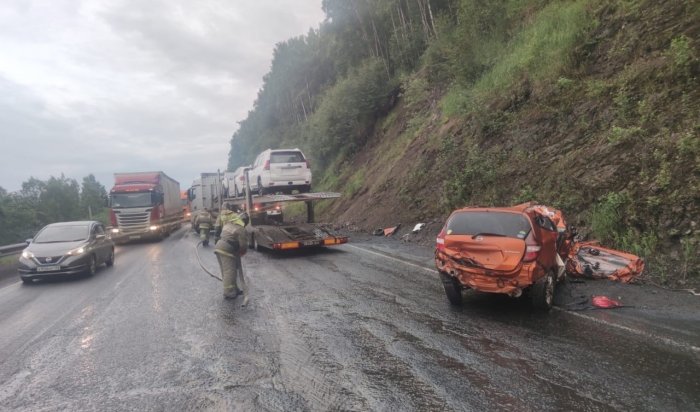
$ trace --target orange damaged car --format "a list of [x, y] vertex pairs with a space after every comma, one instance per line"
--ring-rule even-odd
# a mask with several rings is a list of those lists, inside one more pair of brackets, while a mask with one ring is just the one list
[[489, 208], [471, 207], [455, 210], [449, 217], [436, 240], [435, 263], [441, 277], [446, 295], [452, 305], [462, 304], [462, 291], [468, 289], [483, 292], [505, 294], [519, 298], [524, 292], [531, 297], [534, 306], [546, 310], [551, 309], [556, 283], [564, 277], [563, 258], [568, 251], [570, 237], [561, 213], [554, 209], [530, 203], [509, 207], [493, 207]]

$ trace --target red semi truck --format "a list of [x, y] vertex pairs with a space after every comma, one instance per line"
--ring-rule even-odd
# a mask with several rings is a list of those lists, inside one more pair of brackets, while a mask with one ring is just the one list
[[115, 180], [114, 185], [110, 192], [110, 216], [112, 227], [112, 237], [116, 240], [124, 241], [149, 238], [163, 238], [181, 226], [182, 210], [179, 183], [161, 171], [151, 172], [114, 173]]

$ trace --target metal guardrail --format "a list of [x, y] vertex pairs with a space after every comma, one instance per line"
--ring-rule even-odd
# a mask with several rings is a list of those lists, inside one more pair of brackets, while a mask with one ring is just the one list
[[12, 255], [19, 254], [23, 249], [27, 247], [27, 243], [20, 243], [16, 244], [3, 246], [0, 246], [0, 257], [10, 256]]

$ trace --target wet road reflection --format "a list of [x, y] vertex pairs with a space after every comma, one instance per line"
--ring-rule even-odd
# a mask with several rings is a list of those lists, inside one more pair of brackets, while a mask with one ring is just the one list
[[[462, 308], [449, 307], [437, 278], [378, 256], [362, 254], [348, 247], [281, 254], [248, 253], [243, 260], [252, 295], [248, 307], [221, 298], [221, 284], [201, 271], [194, 255], [195, 235], [184, 229], [162, 242], [120, 246], [114, 268], [103, 269], [93, 278], [48, 282], [4, 291], [0, 303], [0, 404], [3, 410], [395, 410], [641, 410], [688, 411], [700, 406], [700, 364], [697, 356], [673, 350], [556, 311], [549, 314], [533, 312], [526, 302], [498, 296], [469, 294]], [[216, 268], [215, 255], [206, 250], [201, 255], [207, 267]]]

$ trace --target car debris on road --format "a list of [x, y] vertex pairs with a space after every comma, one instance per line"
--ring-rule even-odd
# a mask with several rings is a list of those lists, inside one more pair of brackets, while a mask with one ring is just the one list
[[596, 279], [607, 279], [624, 283], [628, 283], [634, 279], [642, 273], [644, 268], [644, 260], [638, 256], [600, 246], [598, 241], [574, 242], [569, 251], [566, 266], [566, 270], [569, 275], [575, 277], [584, 277]]
[[621, 308], [625, 306], [619, 301], [615, 299], [609, 298], [610, 297], [599, 295], [601, 296], [592, 296], [591, 301], [592, 305], [596, 308], [605, 309], [610, 309]]
[[372, 234], [376, 236], [383, 236], [388, 237], [394, 235], [398, 230], [401, 226], [400, 222], [398, 225], [392, 227], [384, 228], [379, 228], [373, 231]]

